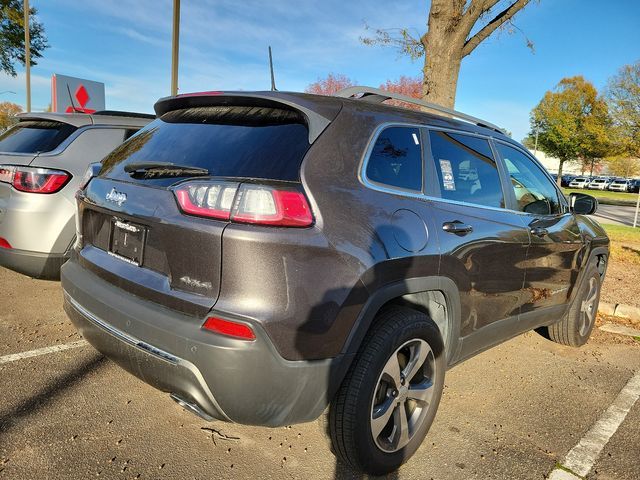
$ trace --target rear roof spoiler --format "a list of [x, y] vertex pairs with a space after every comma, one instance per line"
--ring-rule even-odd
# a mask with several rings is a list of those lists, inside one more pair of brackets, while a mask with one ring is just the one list
[[20, 121], [31, 120], [40, 120], [60, 122], [71, 125], [76, 127], [80, 127], [94, 124], [91, 115], [80, 113], [67, 114], [65, 113], [43, 112], [31, 112], [27, 113], [22, 113], [15, 115]]
[[111, 125], [125, 127], [139, 128], [144, 126], [155, 117], [149, 114], [143, 114], [124, 112], [100, 111], [92, 114], [82, 113], [39, 112], [20, 113], [16, 116], [20, 121], [33, 120], [61, 122], [78, 128], [91, 125]]
[[309, 134], [309, 143], [313, 143], [337, 115], [342, 107], [341, 103], [330, 97], [321, 97], [302, 94], [273, 91], [263, 92], [206, 92], [183, 94], [159, 99], [154, 106], [155, 111], [158, 117], [172, 110], [197, 107], [234, 105], [239, 106], [261, 106], [275, 108], [289, 108], [300, 112], [306, 117]]

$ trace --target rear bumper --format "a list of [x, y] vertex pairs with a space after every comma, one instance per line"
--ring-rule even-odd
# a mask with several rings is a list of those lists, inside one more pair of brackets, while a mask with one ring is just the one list
[[7, 268], [34, 278], [52, 280], [60, 280], [60, 269], [64, 262], [68, 259], [68, 255], [54, 254], [50, 254], [14, 249], [10, 249], [0, 248], [0, 265]]
[[108, 283], [80, 266], [72, 259], [62, 267], [62, 282], [65, 298], [65, 310], [82, 335], [97, 349], [128, 371], [149, 384], [194, 406], [207, 416], [217, 419], [252, 425], [279, 426], [310, 421], [318, 417], [325, 409], [340, 383], [348, 366], [346, 357], [309, 361], [287, 361], [279, 355], [259, 325], [252, 325], [256, 334], [256, 341], [248, 342], [214, 334], [200, 329], [204, 319], [191, 317], [138, 298]]
[[0, 184], [0, 237], [5, 238], [15, 249], [28, 253], [37, 252], [62, 257], [69, 249], [75, 235], [75, 205], [65, 195], [68, 185], [61, 191], [53, 194], [36, 194], [17, 191], [6, 184]]

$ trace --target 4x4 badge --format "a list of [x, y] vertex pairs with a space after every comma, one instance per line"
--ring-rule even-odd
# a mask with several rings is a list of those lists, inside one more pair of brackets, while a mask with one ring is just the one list
[[106, 200], [114, 203], [120, 206], [127, 200], [127, 196], [125, 193], [119, 192], [113, 187], [111, 191], [107, 193], [106, 197], [105, 198]]

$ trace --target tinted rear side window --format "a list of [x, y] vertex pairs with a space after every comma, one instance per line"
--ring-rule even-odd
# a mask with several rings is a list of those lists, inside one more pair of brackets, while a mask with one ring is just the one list
[[77, 129], [74, 126], [56, 121], [23, 121], [7, 131], [0, 136], [0, 152], [23, 153], [29, 153], [48, 152], [53, 150], [57, 147]]
[[309, 147], [308, 132], [302, 115], [294, 111], [273, 108], [238, 106], [218, 106], [183, 109], [168, 112], [145, 127], [106, 157], [101, 174], [113, 178], [152, 185], [168, 186], [176, 182], [177, 178], [134, 178], [123, 170], [126, 165], [143, 162], [168, 162], [176, 165], [208, 169], [210, 176], [269, 179], [295, 181], [299, 180], [301, 163]]
[[372, 150], [367, 164], [366, 175], [369, 180], [377, 183], [408, 190], [422, 191], [422, 156], [420, 142], [420, 130], [412, 127], [390, 127], [385, 129], [380, 133]]
[[498, 171], [488, 140], [472, 136], [440, 131], [429, 131], [432, 154], [434, 158], [442, 198], [493, 207], [504, 207], [504, 199]]

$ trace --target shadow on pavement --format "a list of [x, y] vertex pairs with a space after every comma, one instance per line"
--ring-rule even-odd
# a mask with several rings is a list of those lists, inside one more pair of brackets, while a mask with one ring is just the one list
[[65, 391], [73, 387], [77, 384], [88, 374], [105, 366], [107, 362], [103, 356], [97, 354], [90, 359], [81, 363], [81, 364], [69, 372], [59, 377], [52, 380], [33, 396], [23, 401], [9, 411], [0, 414], [0, 437], [5, 433], [12, 429], [21, 419], [35, 414], [44, 407], [51, 403], [54, 399]]

